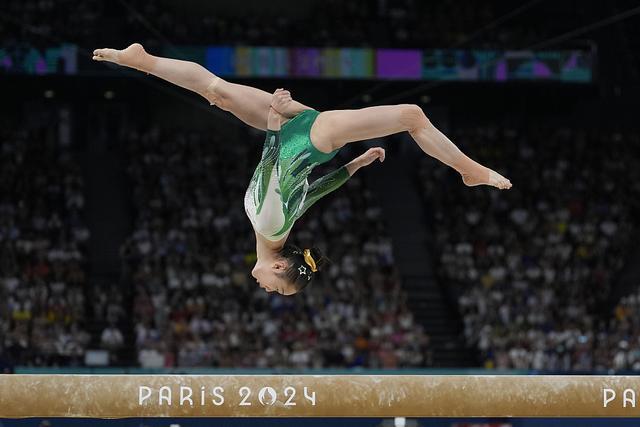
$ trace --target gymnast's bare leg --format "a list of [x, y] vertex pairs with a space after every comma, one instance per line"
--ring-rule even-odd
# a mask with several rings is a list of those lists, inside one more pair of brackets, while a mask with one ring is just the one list
[[[228, 82], [215, 75], [197, 63], [149, 55], [140, 44], [134, 43], [125, 49], [119, 50], [106, 48], [93, 50], [93, 60], [111, 62], [148, 73], [184, 88], [196, 92], [223, 110], [229, 111], [245, 123], [257, 129], [266, 130], [267, 118], [272, 95], [257, 88]], [[286, 111], [280, 112], [286, 119], [310, 108], [296, 101], [292, 101]]]
[[432, 124], [419, 106], [408, 104], [399, 105], [377, 106], [354, 110], [337, 110], [322, 112], [316, 120], [311, 129], [311, 138], [315, 146], [322, 151], [330, 152], [352, 142], [381, 137], [407, 131], [424, 152], [459, 172], [464, 183], [469, 186], [486, 185], [493, 186], [500, 189], [508, 189], [512, 186], [510, 181], [496, 172], [482, 165], [468, 157], [452, 142]]

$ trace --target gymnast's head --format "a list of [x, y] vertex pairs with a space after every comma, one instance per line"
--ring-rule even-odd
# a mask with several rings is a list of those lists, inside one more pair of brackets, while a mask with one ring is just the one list
[[272, 262], [264, 264], [256, 264], [256, 266], [252, 271], [252, 275], [258, 282], [260, 286], [268, 292], [275, 292], [285, 295], [293, 295], [305, 288], [314, 280], [327, 260], [318, 248], [302, 249], [296, 246], [287, 244], [278, 253], [276, 259]]

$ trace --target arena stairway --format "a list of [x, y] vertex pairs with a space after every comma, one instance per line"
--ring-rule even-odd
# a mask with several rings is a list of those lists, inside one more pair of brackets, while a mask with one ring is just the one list
[[[384, 164], [369, 168], [364, 172], [367, 181], [376, 194], [381, 204], [387, 228], [392, 238], [395, 261], [401, 276], [403, 289], [408, 293], [409, 306], [414, 314], [416, 321], [422, 324], [430, 337], [434, 367], [469, 367], [478, 365], [475, 349], [466, 348], [462, 334], [462, 322], [457, 310], [456, 301], [436, 279], [433, 266], [434, 256], [431, 244], [432, 238], [429, 217], [419, 193], [412, 172], [415, 168], [416, 152], [408, 151], [397, 153], [390, 153], [387, 149], [387, 157]], [[414, 146], [407, 141], [392, 141], [391, 145]], [[375, 145], [385, 145], [379, 141]]]
[[[109, 294], [118, 293], [122, 296], [125, 313], [131, 313], [132, 298], [132, 290], [122, 278], [122, 262], [120, 256], [120, 248], [130, 231], [132, 222], [130, 200], [124, 156], [117, 127], [109, 126], [108, 118], [118, 114], [123, 115], [123, 111], [112, 111], [99, 106], [92, 106], [81, 113], [85, 123], [91, 123], [91, 126], [84, 130], [86, 141], [82, 162], [85, 179], [86, 211], [86, 219], [91, 235], [88, 244], [88, 274], [90, 286], [86, 289], [87, 312], [90, 318], [86, 326], [92, 337], [91, 347], [99, 349], [101, 333], [108, 324], [107, 320], [99, 317], [94, 306], [98, 289]], [[123, 334], [125, 342], [124, 348], [111, 356], [111, 364], [126, 366], [135, 364], [136, 357], [131, 316], [126, 314], [118, 319], [117, 326]]]

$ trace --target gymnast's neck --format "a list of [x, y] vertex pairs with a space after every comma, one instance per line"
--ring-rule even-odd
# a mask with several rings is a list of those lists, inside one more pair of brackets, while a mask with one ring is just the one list
[[278, 253], [284, 246], [286, 242], [288, 237], [288, 232], [285, 237], [277, 241], [273, 241], [269, 240], [263, 236], [256, 232], [256, 253], [258, 261], [270, 261], [278, 258]]

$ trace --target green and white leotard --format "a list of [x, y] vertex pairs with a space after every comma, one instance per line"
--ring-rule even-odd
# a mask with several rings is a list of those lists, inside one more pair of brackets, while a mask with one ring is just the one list
[[245, 196], [245, 210], [256, 232], [274, 242], [286, 236], [295, 222], [317, 201], [349, 180], [349, 174], [344, 166], [318, 179], [309, 186], [307, 179], [314, 167], [330, 160], [337, 154], [337, 150], [331, 153], [323, 153], [313, 146], [310, 139], [310, 129], [319, 113], [314, 110], [306, 110], [284, 124], [278, 133], [268, 129], [260, 163], [256, 168]]

